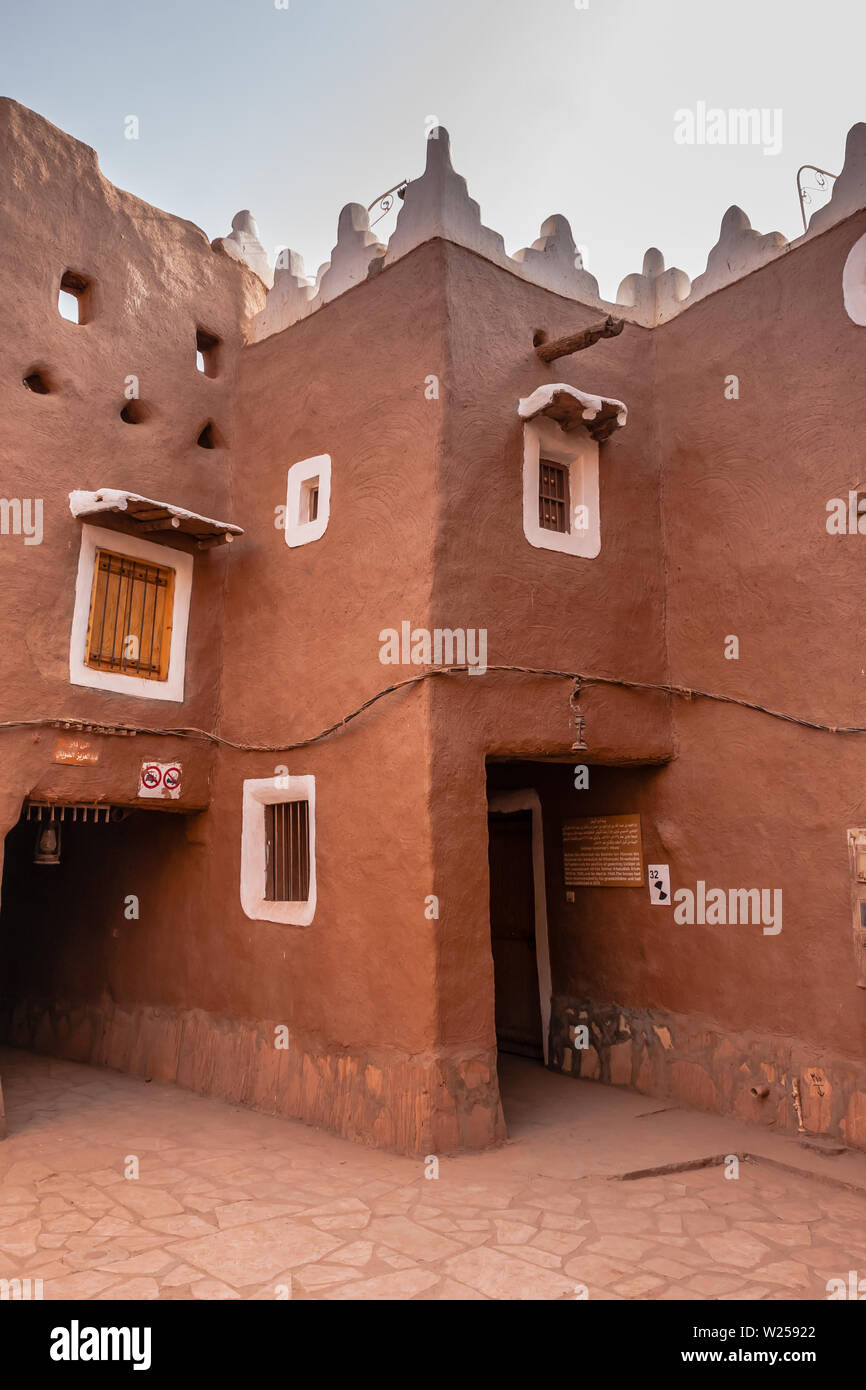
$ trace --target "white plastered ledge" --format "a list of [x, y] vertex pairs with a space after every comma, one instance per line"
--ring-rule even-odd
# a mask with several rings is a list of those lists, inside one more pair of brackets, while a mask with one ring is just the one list
[[591, 436], [598, 441], [605, 439], [618, 428], [624, 427], [627, 421], [627, 407], [622, 401], [586, 393], [566, 383], [551, 383], [539, 387], [530, 396], [519, 401], [518, 413], [523, 420], [530, 421], [543, 414], [569, 432], [583, 424]]
[[200, 547], [233, 541], [235, 537], [243, 535], [242, 528], [234, 524], [213, 519], [173, 504], [146, 498], [124, 490], [102, 488], [95, 491], [75, 490], [69, 493], [70, 511], [75, 518], [85, 519], [105, 512], [123, 514], [143, 531], [179, 531], [195, 540]]
[[[121, 532], [84, 524], [82, 529], [69, 654], [70, 683], [143, 698], [181, 702], [184, 698], [185, 658], [194, 561], [192, 555]], [[96, 553], [101, 548], [175, 571], [172, 613], [172, 625], [167, 680], [161, 681], [88, 667], [85, 661]]]
[[[315, 776], [277, 776], [243, 781], [243, 792], [240, 897], [244, 913], [251, 919], [301, 926], [311, 925], [315, 914], [317, 895], [315, 845], [316, 836], [315, 815]], [[266, 898], [267, 872], [265, 805], [302, 800], [308, 801], [309, 831], [309, 891], [305, 902], [278, 902]]]
[[[309, 458], [296, 463], [288, 470], [285, 527], [285, 538], [287, 545], [294, 548], [316, 541], [323, 536], [328, 524], [330, 511], [331, 473], [331, 457], [326, 454]], [[317, 514], [315, 520], [306, 520], [304, 515], [305, 503], [305, 489], [316, 479], [318, 491]]]

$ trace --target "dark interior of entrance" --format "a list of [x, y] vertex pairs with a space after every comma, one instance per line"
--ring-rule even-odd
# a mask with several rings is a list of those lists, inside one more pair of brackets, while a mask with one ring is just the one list
[[534, 889], [532, 853], [532, 810], [499, 811], [491, 810], [488, 817], [489, 847], [491, 940], [494, 968], [496, 1038], [499, 1051], [542, 1060], [544, 1055], [536, 951]]
[[[97, 809], [66, 806], [48, 810], [25, 806], [20, 819], [6, 836], [0, 904], [0, 1042], [53, 1053], [58, 1030], [45, 1027], [46, 1014], [80, 1013], [108, 998], [116, 1002], [158, 999], [159, 959], [172, 926], [173, 909], [158, 892], [162, 878], [175, 864], [179, 874], [191, 851], [186, 839], [187, 816], [154, 811], [101, 806]], [[64, 1055], [87, 1062], [70, 1036]]]

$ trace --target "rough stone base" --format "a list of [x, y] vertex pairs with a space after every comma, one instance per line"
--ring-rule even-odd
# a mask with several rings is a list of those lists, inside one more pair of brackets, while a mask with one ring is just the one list
[[108, 1001], [98, 1005], [61, 1005], [28, 1001], [0, 1019], [0, 1037], [11, 1046], [177, 1084], [190, 1090], [324, 1127], [349, 1139], [416, 1157], [490, 1147], [505, 1139], [494, 1053], [463, 1057], [429, 1053], [411, 1056], [383, 1052], [333, 1054], [300, 1048], [293, 1037], [287, 1048], [275, 1046], [278, 1024], [225, 1019], [199, 1011], [179, 1011], [143, 1006], [125, 1009]]
[[[680, 1100], [698, 1108], [789, 1131], [836, 1137], [851, 1147], [866, 1148], [866, 1065], [792, 1038], [747, 1032], [731, 1034], [702, 1018], [554, 996], [550, 1032], [550, 1067], [579, 1077], [632, 1088], [657, 1098]], [[582, 1046], [580, 1027], [588, 1030], [588, 1046]]]

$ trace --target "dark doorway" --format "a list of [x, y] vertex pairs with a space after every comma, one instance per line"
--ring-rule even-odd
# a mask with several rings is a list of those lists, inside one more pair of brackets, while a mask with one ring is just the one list
[[491, 941], [494, 966], [496, 1044], [501, 1051], [543, 1060], [543, 1047], [535, 932], [535, 904], [532, 853], [532, 812], [527, 810], [512, 812], [490, 812], [488, 816], [489, 844]]

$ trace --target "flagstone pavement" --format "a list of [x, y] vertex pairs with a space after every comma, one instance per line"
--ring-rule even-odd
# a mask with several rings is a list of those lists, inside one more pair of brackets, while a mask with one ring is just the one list
[[6, 1049], [0, 1058], [10, 1129], [0, 1148], [0, 1279], [42, 1279], [45, 1299], [89, 1300], [312, 1300], [633, 1299], [648, 1300], [827, 1299], [826, 1281], [866, 1268], [866, 1195], [761, 1162], [742, 1162], [735, 1180], [720, 1165], [629, 1181], [545, 1173], [543, 1163], [521, 1162], [519, 1142], [492, 1153], [439, 1159], [438, 1177], [426, 1177], [434, 1165], [365, 1148], [295, 1122], [263, 1115], [161, 1084]]

